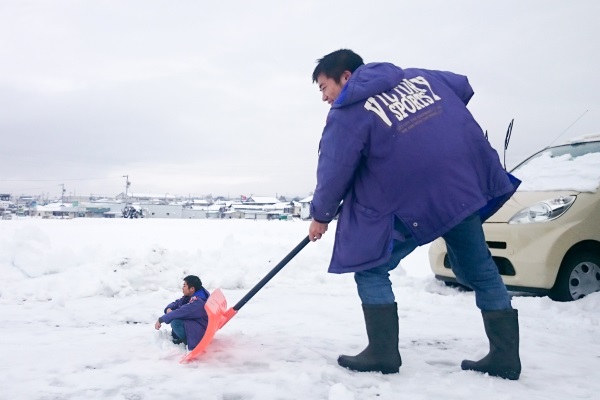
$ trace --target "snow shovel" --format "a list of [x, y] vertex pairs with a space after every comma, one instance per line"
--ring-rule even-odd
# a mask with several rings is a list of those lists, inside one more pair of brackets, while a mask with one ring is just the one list
[[205, 309], [208, 315], [208, 324], [204, 336], [196, 347], [182, 358], [181, 363], [187, 363], [197, 358], [210, 343], [217, 331], [223, 327], [263, 286], [267, 283], [292, 259], [310, 242], [308, 235], [282, 260], [233, 307], [227, 309], [227, 302], [221, 290], [217, 289], [212, 292], [205, 305]]

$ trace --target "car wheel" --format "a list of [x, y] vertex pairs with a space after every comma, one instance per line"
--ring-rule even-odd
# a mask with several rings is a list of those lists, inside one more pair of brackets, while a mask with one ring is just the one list
[[579, 299], [589, 294], [600, 290], [600, 256], [591, 252], [580, 252], [568, 256], [563, 262], [559, 271], [555, 284], [550, 293], [550, 297], [554, 300], [559, 301], [570, 301]]

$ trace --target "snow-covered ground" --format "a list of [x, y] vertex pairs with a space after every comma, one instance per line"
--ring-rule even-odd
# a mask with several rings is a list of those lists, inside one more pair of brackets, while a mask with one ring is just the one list
[[367, 344], [362, 312], [351, 275], [330, 275], [326, 271], [332, 246], [334, 225], [321, 241], [309, 244], [215, 336], [214, 340], [198, 361], [186, 365], [178, 363], [186, 349], [169, 342], [169, 325], [156, 332], [153, 324], [167, 303], [181, 296], [182, 278], [189, 274], [199, 275], [208, 289], [222, 288], [231, 307], [307, 234], [308, 222], [297, 221], [195, 220], [100, 220], [92, 219], [58, 220], [19, 219], [0, 222], [0, 399], [217, 399], [221, 400], [266, 399], [534, 399], [555, 400], [600, 398], [600, 292], [573, 303], [555, 303], [545, 297], [515, 296], [512, 304], [520, 312], [522, 373], [520, 381], [509, 381], [460, 370], [461, 359], [485, 356], [488, 345], [472, 293], [457, 292], [435, 281], [427, 263], [427, 246], [417, 249], [391, 276], [399, 307], [402, 366], [399, 374], [354, 373], [339, 367], [336, 362], [339, 353], [355, 354]]

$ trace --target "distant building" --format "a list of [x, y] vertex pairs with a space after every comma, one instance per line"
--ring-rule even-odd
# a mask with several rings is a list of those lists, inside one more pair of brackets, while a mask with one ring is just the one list
[[186, 205], [194, 207], [198, 206], [199, 207], [207, 207], [211, 205], [213, 203], [212, 202], [205, 199], [193, 199], [190, 201], [186, 202]]
[[86, 207], [82, 206], [74, 206], [70, 204], [58, 203], [51, 203], [44, 206], [40, 205], [36, 205], [32, 210], [33, 216], [40, 217], [44, 219], [53, 218], [70, 219], [75, 218], [86, 217]]
[[177, 200], [178, 200], [177, 196], [166, 193], [166, 194], [135, 193], [129, 193], [125, 197], [125, 193], [121, 193], [115, 197], [117, 200], [121, 200], [129, 203], [138, 202], [136, 203], [143, 202], [158, 204], [168, 204]]
[[225, 204], [210, 204], [212, 205], [200, 206], [184, 207], [182, 210], [182, 218], [188, 219], [209, 218], [218, 219], [223, 218], [227, 207]]
[[310, 211], [310, 207], [313, 197], [312, 195], [311, 195], [299, 201], [300, 205], [301, 203], [301, 207], [300, 218], [303, 220], [307, 220], [312, 218]]
[[274, 197], [266, 197], [252, 196], [243, 201], [244, 204], [250, 204], [259, 206], [270, 205], [274, 204], [279, 203], [279, 200]]
[[[243, 201], [232, 201], [210, 196], [203, 198], [182, 197], [174, 195], [157, 195], [133, 192], [126, 195], [122, 193], [114, 198], [102, 198], [90, 195], [85, 202], [82, 197], [65, 197], [46, 204], [39, 202], [32, 198], [21, 197], [23, 205], [19, 204], [19, 213], [16, 206], [9, 201], [0, 202], [0, 210], [4, 204], [6, 209], [14, 208], [13, 213], [19, 215], [28, 215], [40, 218], [169, 218], [196, 219], [241, 219], [290, 220], [301, 215], [302, 203], [292, 201], [281, 201], [274, 197], [252, 196], [248, 197]], [[31, 201], [25, 209], [25, 200]], [[4, 198], [12, 196], [4, 194]]]
[[179, 204], [146, 204], [142, 207], [147, 210], [147, 218], [183, 218], [183, 206]]

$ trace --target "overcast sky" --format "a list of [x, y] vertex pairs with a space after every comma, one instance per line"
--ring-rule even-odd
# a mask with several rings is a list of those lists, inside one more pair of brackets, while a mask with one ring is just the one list
[[63, 183], [67, 194], [113, 196], [124, 191], [126, 174], [131, 182], [130, 191], [156, 194], [306, 196], [314, 189], [318, 144], [328, 110], [311, 78], [316, 59], [338, 48], [351, 48], [368, 62], [387, 61], [406, 67], [448, 70], [468, 76], [476, 94], [468, 106], [502, 157], [504, 138], [510, 119], [515, 120], [507, 157], [509, 166], [548, 145], [566, 130], [559, 140], [600, 131], [600, 56], [598, 51], [600, 2], [596, 0], [422, 1], [244, 1], [240, 0], [220, 1], [54, 1], [0, 0], [0, 193], [59, 195]]

